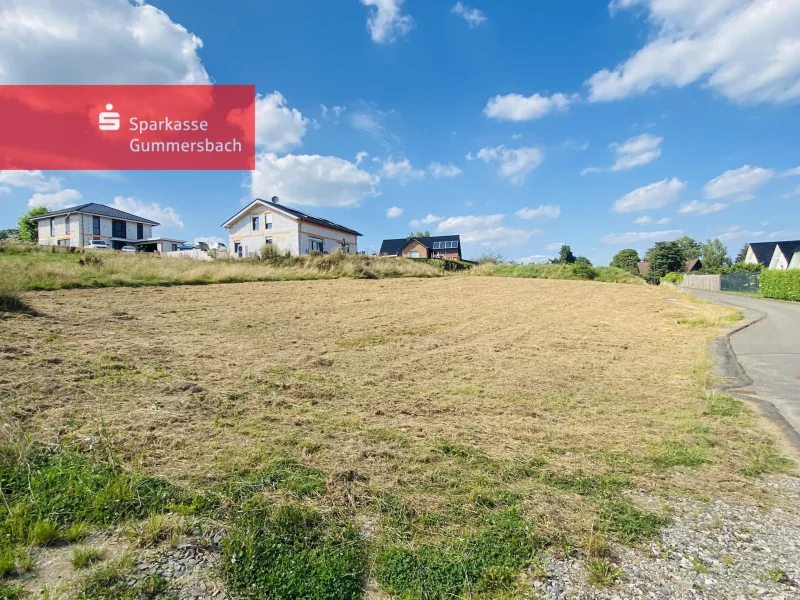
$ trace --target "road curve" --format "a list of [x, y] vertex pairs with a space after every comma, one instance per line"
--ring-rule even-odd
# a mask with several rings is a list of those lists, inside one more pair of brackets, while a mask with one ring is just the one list
[[714, 302], [734, 305], [744, 309], [747, 318], [767, 315], [763, 319], [732, 335], [730, 342], [738, 360], [752, 383], [730, 390], [771, 403], [775, 407], [797, 434], [800, 434], [800, 303], [791, 303], [725, 293], [696, 290], [688, 290], [697, 296]]

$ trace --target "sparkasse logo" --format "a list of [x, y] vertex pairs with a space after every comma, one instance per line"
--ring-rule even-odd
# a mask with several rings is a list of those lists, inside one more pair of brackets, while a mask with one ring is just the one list
[[117, 112], [109, 112], [113, 110], [113, 105], [110, 103], [106, 105], [106, 112], [101, 112], [99, 115], [99, 122], [98, 126], [100, 130], [111, 131], [116, 131], [120, 129], [120, 114]]

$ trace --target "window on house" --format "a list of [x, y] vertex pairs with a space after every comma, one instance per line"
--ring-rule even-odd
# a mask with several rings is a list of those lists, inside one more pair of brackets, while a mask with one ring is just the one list
[[258, 231], [260, 227], [259, 221], [259, 217], [257, 216], [253, 216], [252, 219], [252, 230], [254, 231]]
[[52, 237], [55, 235], [54, 220], [52, 217], [50, 220], [50, 237]]
[[69, 240], [65, 239], [61, 239], [63, 240], [58, 240], [57, 243], [58, 246], [69, 246]]
[[309, 238], [310, 250], [312, 252], [323, 252], [324, 244], [323, 239], [313, 238]]
[[265, 238], [265, 244], [272, 244], [273, 242], [273, 238], [269, 237], [267, 238]]
[[94, 215], [93, 220], [93, 235], [101, 235], [100, 217]]
[[141, 223], [137, 223], [137, 239], [139, 240], [144, 239], [144, 225]]
[[178, 244], [174, 243], [172, 245], [172, 251], [177, 251], [178, 249]]
[[419, 251], [415, 250], [409, 252], [409, 257], [412, 258], [419, 258]]
[[65, 234], [68, 235], [70, 234], [70, 217], [69, 215], [65, 217]]
[[273, 225], [272, 220], [272, 215], [270, 214], [266, 214], [265, 217], [265, 228], [268, 229], [272, 229]]
[[112, 237], [121, 238], [126, 238], [126, 225], [125, 221], [112, 220]]

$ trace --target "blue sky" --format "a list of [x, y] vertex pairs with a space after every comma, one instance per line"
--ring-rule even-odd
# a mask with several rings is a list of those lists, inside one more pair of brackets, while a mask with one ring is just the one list
[[11, 227], [30, 204], [43, 202], [56, 208], [89, 201], [115, 205], [162, 222], [161, 234], [192, 239], [226, 235], [219, 225], [253, 196], [279, 196], [283, 202], [362, 231], [361, 250], [375, 251], [384, 237], [401, 237], [414, 228], [462, 235], [466, 256], [497, 249], [510, 259], [538, 260], [555, 254], [563, 241], [601, 265], [622, 247], [646, 249], [655, 241], [687, 234], [699, 239], [721, 237], [734, 255], [746, 241], [800, 237], [800, 4], [795, 0], [748, 1], [615, 0], [609, 4], [570, 0], [472, 0], [463, 3], [423, 0], [243, 0], [223, 5], [205, 0], [154, 0], [148, 3], [123, 0], [78, 0], [56, 4], [41, 0], [9, 0], [0, 7], [0, 83], [248, 83], [257, 86], [257, 172], [0, 172], [0, 228]]

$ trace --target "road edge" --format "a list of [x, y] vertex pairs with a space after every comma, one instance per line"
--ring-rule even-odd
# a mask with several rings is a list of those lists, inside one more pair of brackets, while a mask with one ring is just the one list
[[711, 349], [715, 359], [715, 368], [720, 377], [711, 387], [715, 390], [733, 396], [756, 406], [759, 412], [776, 424], [793, 446], [800, 452], [800, 434], [792, 426], [774, 404], [766, 400], [746, 394], [738, 393], [737, 389], [751, 386], [753, 382], [739, 361], [731, 343], [730, 338], [737, 333], [767, 318], [767, 314], [757, 310], [742, 307], [722, 300], [701, 298], [710, 302], [732, 306], [744, 312], [746, 322], [728, 329], [724, 335], [712, 339]]

